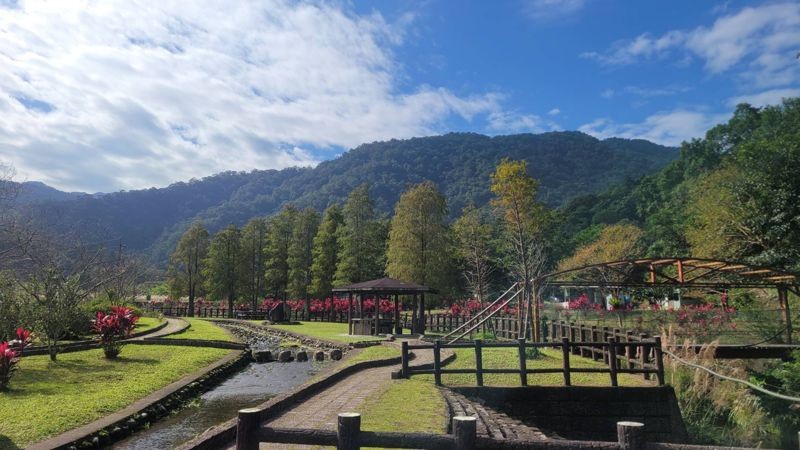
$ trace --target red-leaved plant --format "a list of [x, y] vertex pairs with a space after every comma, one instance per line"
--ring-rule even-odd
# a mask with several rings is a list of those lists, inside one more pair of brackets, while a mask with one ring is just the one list
[[97, 335], [106, 358], [111, 359], [116, 358], [121, 351], [124, 339], [130, 336], [139, 317], [135, 315], [132, 309], [122, 306], [113, 306], [108, 314], [98, 311], [93, 322], [93, 330]]
[[12, 374], [15, 370], [22, 352], [27, 345], [29, 345], [31, 340], [29, 331], [19, 327], [16, 331], [16, 339], [9, 342], [0, 342], [0, 391], [8, 389]]

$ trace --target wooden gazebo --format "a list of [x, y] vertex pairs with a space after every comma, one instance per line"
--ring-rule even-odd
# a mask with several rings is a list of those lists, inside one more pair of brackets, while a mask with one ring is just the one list
[[[333, 293], [339, 295], [346, 294], [348, 299], [348, 311], [349, 333], [356, 335], [371, 335], [395, 333], [402, 334], [402, 324], [400, 318], [399, 295], [413, 296], [411, 334], [424, 334], [425, 328], [425, 316], [424, 297], [425, 293], [437, 293], [434, 289], [417, 284], [385, 277], [378, 279], [361, 282], [332, 289]], [[380, 298], [394, 299], [394, 313], [392, 318], [380, 318], [379, 303]], [[369, 298], [374, 298], [375, 306], [373, 313], [364, 312], [364, 301]], [[354, 300], [358, 301], [358, 308], [354, 308]]]

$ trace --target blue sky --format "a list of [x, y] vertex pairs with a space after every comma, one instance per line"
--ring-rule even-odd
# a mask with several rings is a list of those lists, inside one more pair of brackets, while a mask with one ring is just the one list
[[647, 139], [671, 146], [700, 135], [712, 125], [725, 120], [739, 101], [762, 105], [800, 94], [800, 5], [796, 2], [740, 2], [571, 0], [316, 2], [277, 0], [231, 2], [150, 1], [57, 2], [0, 0], [0, 163], [13, 166], [19, 180], [40, 180], [62, 189], [95, 192], [158, 186], [228, 170], [248, 170], [317, 164], [363, 142], [464, 131], [492, 134], [578, 130], [603, 138], [613, 136]]

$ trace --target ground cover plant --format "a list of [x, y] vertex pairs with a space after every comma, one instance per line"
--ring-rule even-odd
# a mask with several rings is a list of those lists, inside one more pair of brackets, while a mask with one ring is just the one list
[[93, 323], [93, 330], [97, 335], [106, 358], [111, 359], [118, 357], [124, 344], [123, 340], [131, 335], [134, 328], [139, 318], [132, 310], [123, 306], [111, 306], [111, 313], [105, 313], [99, 310]]
[[184, 332], [169, 336], [166, 337], [169, 339], [191, 339], [208, 340], [229, 341], [233, 341], [234, 339], [227, 331], [211, 322], [206, 320], [191, 318], [184, 318], [190, 323], [190, 327]]
[[383, 339], [379, 337], [371, 336], [348, 335], [348, 324], [344, 323], [318, 322], [299, 322], [299, 324], [289, 324], [269, 325], [270, 328], [302, 334], [311, 337], [338, 342], [347, 343]]
[[22, 447], [88, 423], [101, 417], [119, 410], [139, 399], [227, 355], [229, 350], [207, 348], [130, 345], [120, 357], [114, 360], [105, 359], [101, 349], [61, 354], [56, 362], [51, 362], [47, 356], [31, 356], [23, 358], [19, 365], [20, 372], [9, 390], [0, 394], [0, 450], [8, 450]]

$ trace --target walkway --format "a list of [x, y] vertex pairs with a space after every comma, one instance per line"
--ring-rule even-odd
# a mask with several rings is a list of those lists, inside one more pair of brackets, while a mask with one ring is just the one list
[[[364, 370], [342, 380], [265, 424], [276, 427], [299, 428], [308, 428], [332, 430], [337, 430], [337, 415], [341, 412], [359, 412], [366, 399], [381, 396], [391, 385], [391, 373], [400, 369], [399, 365]], [[311, 449], [316, 447], [299, 445], [267, 444], [261, 443], [260, 449], [280, 450], [289, 449]], [[412, 366], [428, 364], [433, 363], [432, 352], [426, 352], [417, 355], [413, 362]], [[449, 356], [443, 351], [442, 358]]]
[[153, 338], [163, 337], [169, 335], [182, 331], [188, 327], [189, 323], [183, 319], [177, 318], [173, 318], [169, 317], [164, 319], [168, 322], [165, 327], [155, 332], [134, 338], [130, 339], [132, 341], [138, 341]]

